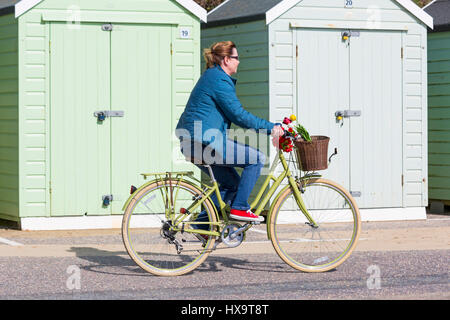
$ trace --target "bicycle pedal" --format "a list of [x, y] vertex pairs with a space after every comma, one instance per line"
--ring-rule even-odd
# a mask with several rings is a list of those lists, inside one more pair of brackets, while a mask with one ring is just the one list
[[220, 240], [219, 242], [218, 239], [216, 239], [216, 241], [213, 247], [213, 250], [215, 250], [218, 246], [219, 245], [223, 242]]

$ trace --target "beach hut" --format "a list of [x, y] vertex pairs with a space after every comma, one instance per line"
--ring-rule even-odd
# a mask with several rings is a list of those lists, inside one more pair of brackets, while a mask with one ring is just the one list
[[97, 1], [75, 0], [0, 0], [0, 219], [17, 221], [22, 229], [55, 229], [104, 228], [120, 226], [122, 207], [130, 192], [130, 185], [141, 185], [144, 181], [140, 173], [181, 169], [172, 162], [172, 150], [178, 150], [172, 137], [174, 129], [192, 88], [200, 74], [199, 58], [200, 50], [200, 22], [206, 20], [206, 11], [191, 0], [149, 0], [135, 1], [117, 0]]
[[432, 212], [442, 212], [444, 209], [444, 205], [450, 206], [450, 1], [444, 1], [436, 0], [427, 5], [424, 9], [434, 20], [434, 29], [429, 29], [428, 38], [428, 120], [429, 192], [430, 208]]
[[[347, 0], [228, 0], [207, 14], [209, 22], [202, 24], [202, 49], [217, 41], [232, 40], [237, 44], [240, 60], [236, 89], [243, 106], [255, 114], [277, 123], [293, 112], [311, 134], [330, 136], [329, 155], [338, 150], [328, 170], [323, 172], [324, 177], [334, 180], [346, 187], [356, 199], [364, 220], [422, 219], [426, 217], [425, 208], [428, 204], [427, 93], [427, 28], [433, 28], [433, 18], [410, 0], [351, 1]], [[337, 115], [344, 115], [340, 121]]]

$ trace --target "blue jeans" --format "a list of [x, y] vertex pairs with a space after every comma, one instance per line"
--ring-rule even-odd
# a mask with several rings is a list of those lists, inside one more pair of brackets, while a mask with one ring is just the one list
[[[219, 185], [219, 189], [222, 200], [233, 209], [240, 210], [246, 210], [250, 209], [248, 199], [259, 177], [266, 160], [264, 153], [247, 145], [231, 140], [226, 140], [226, 159], [223, 159], [223, 164], [212, 164], [210, 165], [214, 175]], [[203, 210], [195, 221], [200, 222], [208, 221], [207, 213]], [[215, 192], [211, 197], [218, 211], [220, 207]], [[208, 230], [209, 225], [193, 225], [194, 228]], [[205, 174], [209, 174], [208, 169], [203, 166], [198, 166]], [[244, 168], [240, 177], [235, 168], [236, 167]]]

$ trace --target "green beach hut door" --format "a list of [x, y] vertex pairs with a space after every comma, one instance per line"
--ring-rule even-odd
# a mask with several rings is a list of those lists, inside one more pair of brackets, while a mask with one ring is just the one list
[[140, 173], [172, 171], [172, 165], [171, 157], [172, 153], [171, 138], [173, 134], [172, 127], [172, 88], [171, 45], [172, 33], [170, 26], [161, 26], [123, 25], [114, 25], [111, 39], [112, 75], [111, 83], [112, 109], [124, 111], [126, 121], [112, 121], [111, 175], [113, 200], [112, 209], [112, 214], [121, 214], [123, 205], [129, 194], [131, 185], [140, 186], [144, 181]]
[[[108, 25], [96, 23], [71, 26], [64, 23], [51, 23], [50, 83], [50, 189], [51, 197], [50, 212], [52, 216], [120, 214], [122, 205], [128, 196], [131, 184], [139, 185], [143, 183], [142, 172], [171, 170], [171, 161], [163, 161], [163, 155], [170, 155], [171, 148], [166, 141], [171, 135], [171, 61], [170, 48], [172, 35], [171, 26], [133, 25]], [[109, 205], [104, 205], [103, 196], [113, 195]], [[104, 119], [99, 116], [98, 111], [107, 111]]]
[[[311, 133], [330, 136], [329, 155], [337, 148], [338, 155], [334, 157], [328, 170], [323, 174], [327, 177], [338, 182], [351, 191], [361, 208], [389, 207], [402, 207], [402, 81], [401, 32], [357, 30], [297, 29], [296, 36], [298, 50], [297, 63], [297, 100], [299, 120]], [[336, 111], [342, 111], [345, 115], [342, 122], [336, 119]], [[343, 34], [346, 30], [350, 36], [348, 40], [343, 40]]]

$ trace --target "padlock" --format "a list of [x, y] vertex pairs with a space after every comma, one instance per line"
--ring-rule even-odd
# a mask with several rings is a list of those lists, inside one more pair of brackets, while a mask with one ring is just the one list
[[103, 197], [102, 195], [103, 206], [106, 207], [109, 205], [110, 205], [110, 203], [112, 200], [112, 195], [104, 195]]
[[344, 31], [343, 33], [342, 31], [341, 37], [342, 35], [342, 40], [345, 42], [347, 42], [349, 39], [351, 35], [350, 32], [346, 31]]
[[343, 126], [343, 122], [344, 114], [342, 111], [336, 111], [335, 114], [336, 119], [336, 123], [340, 123], [341, 128]]
[[106, 114], [103, 112], [98, 112], [97, 115], [98, 121], [104, 121], [106, 118]]

